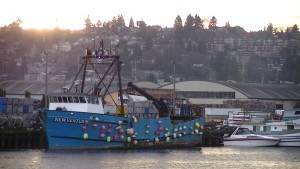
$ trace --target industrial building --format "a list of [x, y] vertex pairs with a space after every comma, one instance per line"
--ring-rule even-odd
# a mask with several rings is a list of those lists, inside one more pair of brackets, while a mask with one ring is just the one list
[[[296, 85], [280, 84], [258, 84], [244, 83], [222, 82], [198, 81], [181, 81], [175, 83], [175, 88], [176, 98], [185, 98], [190, 103], [194, 105], [202, 105], [208, 107], [234, 107], [252, 109], [288, 109], [300, 107], [300, 86]], [[24, 98], [26, 90], [31, 93], [31, 98], [41, 99], [45, 91], [45, 81], [29, 81], [11, 80], [9, 81], [4, 81], [0, 82], [0, 88], [6, 91], [6, 97], [13, 98]], [[165, 97], [172, 100], [174, 84], [172, 83], [162, 86], [160, 86], [154, 83], [146, 82], [140, 82], [135, 84], [152, 95], [157, 96]], [[64, 87], [69, 86], [72, 82], [66, 82], [50, 81], [48, 84], [48, 93], [63, 92]], [[93, 82], [88, 82], [85, 88], [85, 91], [93, 91]], [[127, 85], [123, 85], [125, 89]]]

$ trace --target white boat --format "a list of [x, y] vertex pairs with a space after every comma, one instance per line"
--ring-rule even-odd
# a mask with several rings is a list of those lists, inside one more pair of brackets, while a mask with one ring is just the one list
[[253, 134], [254, 133], [247, 128], [240, 127], [236, 127], [234, 131], [227, 137], [224, 138], [224, 146], [245, 146], [249, 147], [266, 146], [276, 146], [280, 141], [280, 139], [278, 138], [268, 136]]
[[265, 115], [261, 114], [257, 114], [253, 115], [252, 113], [245, 113], [244, 116], [248, 118], [250, 117], [250, 121], [240, 120], [242, 121], [232, 120], [232, 117], [237, 117], [236, 114], [229, 116], [228, 120], [224, 122], [224, 125], [233, 126], [237, 126], [247, 128], [252, 131], [256, 134], [267, 136], [275, 137], [281, 140], [278, 146], [300, 146], [300, 109], [290, 109], [292, 110], [287, 110], [275, 111], [275, 113], [265, 113]]
[[281, 146], [300, 146], [300, 119], [296, 119], [298, 120], [285, 121], [271, 122], [265, 124], [265, 128], [267, 128], [267, 132], [262, 131], [260, 132], [256, 132], [265, 135], [273, 136], [274, 137], [282, 139], [278, 145]]

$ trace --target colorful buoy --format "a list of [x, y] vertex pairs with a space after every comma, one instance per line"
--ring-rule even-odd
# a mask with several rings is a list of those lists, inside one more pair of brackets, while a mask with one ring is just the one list
[[115, 133], [113, 136], [114, 141], [115, 140], [117, 140], [117, 135]]
[[155, 140], [156, 144], [157, 143], [159, 142], [159, 138], [156, 137]]
[[95, 122], [93, 125], [93, 128], [97, 128], [97, 124]]
[[131, 137], [127, 137], [127, 142], [131, 142]]
[[85, 124], [87, 125], [88, 124], [88, 120], [85, 120], [84, 123]]
[[101, 138], [104, 138], [105, 136], [104, 132], [103, 134], [102, 132], [100, 135]]
[[82, 130], [86, 130], [86, 126], [84, 126], [86, 125], [82, 126]]
[[86, 133], [83, 134], [83, 139], [86, 139], [84, 140], [88, 139], [88, 134]]
[[110, 142], [111, 140], [110, 136], [108, 136], [106, 140], [108, 141], [106, 142]]
[[106, 129], [105, 125], [102, 125], [101, 128], [101, 130], [106, 130]]
[[170, 142], [170, 138], [168, 137], [166, 137], [166, 142]]
[[195, 122], [195, 127], [198, 128], [200, 127], [200, 124], [197, 122]]

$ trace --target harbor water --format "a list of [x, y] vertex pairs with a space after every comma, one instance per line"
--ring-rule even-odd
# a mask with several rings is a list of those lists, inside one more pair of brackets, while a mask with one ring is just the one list
[[183, 168], [194, 169], [209, 168], [226, 169], [230, 168], [243, 169], [248, 169], [252, 168], [257, 169], [278, 169], [289, 169], [300, 168], [300, 147], [257, 147], [253, 148], [221, 147], [200, 147], [202, 148], [184, 149], [158, 149], [152, 150], [148, 149], [144, 150], [38, 150], [0, 151], [0, 168], [3, 169], [124, 169], [139, 169], [143, 168], [148, 169], [169, 169]]

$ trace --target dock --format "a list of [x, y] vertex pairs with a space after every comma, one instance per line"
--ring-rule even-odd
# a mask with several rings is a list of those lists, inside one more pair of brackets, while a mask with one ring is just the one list
[[1, 127], [0, 130], [0, 145], [1, 149], [46, 149], [47, 147], [47, 143], [45, 135], [43, 129], [23, 128], [22, 128]]

